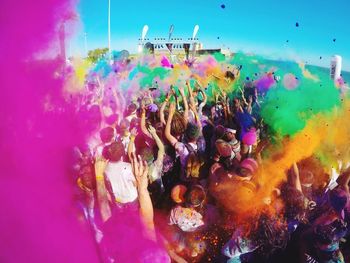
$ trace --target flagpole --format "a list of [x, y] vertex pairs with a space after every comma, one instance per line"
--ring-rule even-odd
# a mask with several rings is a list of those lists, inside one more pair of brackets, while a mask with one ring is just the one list
[[108, 45], [109, 59], [111, 59], [111, 37], [110, 24], [111, 12], [110, 8], [111, 10], [111, 2], [112, 1], [108, 0]]

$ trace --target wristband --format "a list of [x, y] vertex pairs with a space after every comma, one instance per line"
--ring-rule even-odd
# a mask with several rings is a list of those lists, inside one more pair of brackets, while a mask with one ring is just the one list
[[103, 181], [104, 177], [105, 176], [97, 175], [96, 176], [96, 181]]

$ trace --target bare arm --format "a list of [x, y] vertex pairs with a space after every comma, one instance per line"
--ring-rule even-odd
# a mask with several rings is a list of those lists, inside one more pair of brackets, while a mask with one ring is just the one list
[[147, 163], [142, 160], [140, 156], [136, 157], [134, 153], [132, 155], [131, 161], [133, 173], [135, 177], [137, 186], [139, 205], [140, 203], [140, 213], [141, 219], [146, 229], [146, 233], [148, 237], [152, 240], [156, 241], [155, 228], [153, 218], [154, 220], [154, 212], [152, 202], [147, 188], [148, 186], [148, 167]]
[[175, 110], [175, 104], [173, 103], [171, 103], [169, 109], [169, 114], [165, 129], [165, 136], [172, 146], [176, 146], [175, 145], [178, 141], [175, 137], [171, 135], [171, 126], [172, 120]]
[[296, 163], [293, 163], [293, 167], [291, 175], [289, 179], [290, 179], [290, 181], [291, 185], [297, 189], [298, 190], [302, 192], [302, 189], [299, 175], [299, 171], [298, 167]]
[[165, 108], [171, 97], [171, 94], [173, 94], [173, 92], [172, 88], [171, 88], [167, 95], [165, 100], [162, 104], [160, 110], [160, 119], [161, 123], [165, 126], [166, 124], [164, 112]]
[[189, 108], [186, 96], [185, 97], [185, 93], [183, 87], [180, 87], [178, 88], [182, 98], [184, 106], [184, 119], [186, 124], [188, 123], [189, 117]]
[[164, 145], [162, 141], [160, 139], [156, 132], [156, 131], [153, 126], [150, 126], [149, 129], [149, 131], [155, 141], [157, 145], [158, 149], [157, 159], [156, 162], [163, 162], [163, 160], [165, 153]]
[[142, 133], [147, 136], [147, 137], [152, 138], [151, 134], [148, 131], [146, 127], [146, 111], [143, 99], [141, 102], [141, 119], [140, 124]]
[[250, 115], [252, 112], [252, 107], [253, 99], [251, 95], [248, 97], [248, 99], [247, 110]]
[[107, 163], [108, 162], [101, 157], [97, 157], [95, 163], [96, 188], [97, 194], [97, 199], [100, 210], [101, 216], [103, 222], [107, 221], [110, 217], [111, 215], [111, 211], [109, 206], [108, 199], [107, 191], [104, 180], [104, 173]]
[[207, 101], [207, 96], [203, 89], [198, 83], [199, 82], [196, 82], [199, 88], [199, 92], [202, 94], [203, 100], [199, 106], [201, 108], [202, 108], [206, 105]]
[[127, 151], [129, 159], [130, 160], [131, 160], [133, 152], [134, 154], [135, 152], [135, 139], [137, 135], [137, 131], [136, 128], [133, 128], [131, 131], [129, 144], [128, 145]]

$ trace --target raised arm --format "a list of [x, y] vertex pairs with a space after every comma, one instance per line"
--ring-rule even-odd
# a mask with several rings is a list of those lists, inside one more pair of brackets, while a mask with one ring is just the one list
[[173, 94], [173, 90], [171, 87], [165, 99], [160, 108], [160, 119], [161, 123], [165, 126], [166, 124], [164, 112], [166, 106], [170, 99], [172, 94]]
[[199, 128], [202, 133], [202, 126], [201, 122], [197, 109], [195, 105], [196, 104], [191, 102], [190, 105], [191, 111], [193, 112], [195, 119], [196, 122], [198, 127], [199, 127]]
[[148, 166], [146, 162], [142, 160], [140, 156], [136, 157], [133, 152], [131, 160], [132, 168], [134, 176], [135, 176], [138, 194], [138, 198], [140, 206], [140, 213], [141, 219], [146, 229], [146, 233], [148, 237], [152, 240], [156, 241], [156, 238], [154, 222], [154, 212], [152, 202], [147, 188], [148, 186]]
[[132, 153], [135, 153], [136, 148], [135, 147], [135, 139], [137, 135], [137, 129], [135, 128], [134, 127], [131, 131], [130, 135], [130, 139], [127, 150], [128, 156], [130, 161], [132, 157]]
[[146, 127], [146, 110], [144, 102], [144, 101], [142, 98], [141, 105], [141, 119], [140, 124], [142, 133], [147, 136], [147, 137], [152, 138], [151, 134], [148, 131]]
[[247, 110], [250, 115], [252, 112], [252, 107], [253, 99], [252, 95], [249, 95], [248, 99]]
[[152, 136], [156, 143], [158, 148], [158, 152], [156, 162], [158, 163], [162, 163], [164, 158], [165, 152], [164, 144], [163, 143], [160, 139], [156, 132], [155, 128], [153, 126], [149, 126], [149, 132]]
[[172, 146], [176, 146], [174, 145], [179, 141], [172, 135], [171, 134], [171, 125], [174, 113], [175, 113], [175, 104], [173, 103], [171, 103], [169, 109], [169, 114], [165, 129], [165, 136]]
[[107, 161], [101, 157], [96, 157], [95, 164], [96, 187], [98, 205], [99, 205], [101, 217], [103, 222], [107, 221], [111, 216], [111, 212], [108, 201], [108, 196], [107, 191], [104, 180], [104, 173], [107, 163]]
[[186, 85], [188, 89], [189, 97], [189, 101], [190, 101], [189, 105], [191, 109], [191, 110], [196, 107], [195, 100], [194, 102], [193, 92], [191, 87], [188, 81], [186, 81]]
[[297, 165], [294, 161], [292, 169], [292, 173], [291, 173], [289, 178], [290, 180], [291, 185], [296, 189], [302, 192], [301, 182], [300, 181], [299, 170]]
[[189, 120], [189, 108], [186, 96], [185, 95], [184, 89], [183, 87], [179, 87], [178, 89], [182, 98], [184, 107], [184, 119], [186, 124], [186, 126]]
[[203, 100], [199, 106], [200, 110], [206, 105], [207, 101], [207, 96], [203, 89], [197, 81], [196, 80], [196, 84], [200, 93], [202, 94]]

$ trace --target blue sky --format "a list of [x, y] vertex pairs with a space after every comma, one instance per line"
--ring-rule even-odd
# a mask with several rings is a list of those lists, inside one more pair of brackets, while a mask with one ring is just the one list
[[[232, 51], [240, 50], [269, 56], [273, 58], [300, 59], [309, 63], [328, 67], [330, 58], [334, 53], [343, 56], [343, 69], [350, 70], [350, 0], [296, 0], [292, 1], [274, 0], [243, 0], [239, 1], [233, 0], [167, 0], [123, 1], [111, 0], [111, 28], [112, 38], [111, 43], [112, 49], [118, 50], [125, 49], [135, 53], [137, 46], [137, 41], [145, 24], [149, 26], [148, 36], [151, 40], [155, 37], [167, 37], [170, 25], [174, 23], [175, 27], [173, 37], [191, 38], [194, 27], [197, 23], [200, 27], [197, 35], [206, 48], [230, 47]], [[84, 31], [87, 35], [87, 46], [88, 50], [95, 48], [108, 46], [107, 29], [107, 20], [108, 0], [81, 0], [78, 6], [81, 23], [78, 31], [72, 40], [69, 49], [70, 54], [84, 54]], [[223, 3], [226, 8], [220, 8]], [[295, 23], [299, 23], [299, 27], [296, 27]]]

